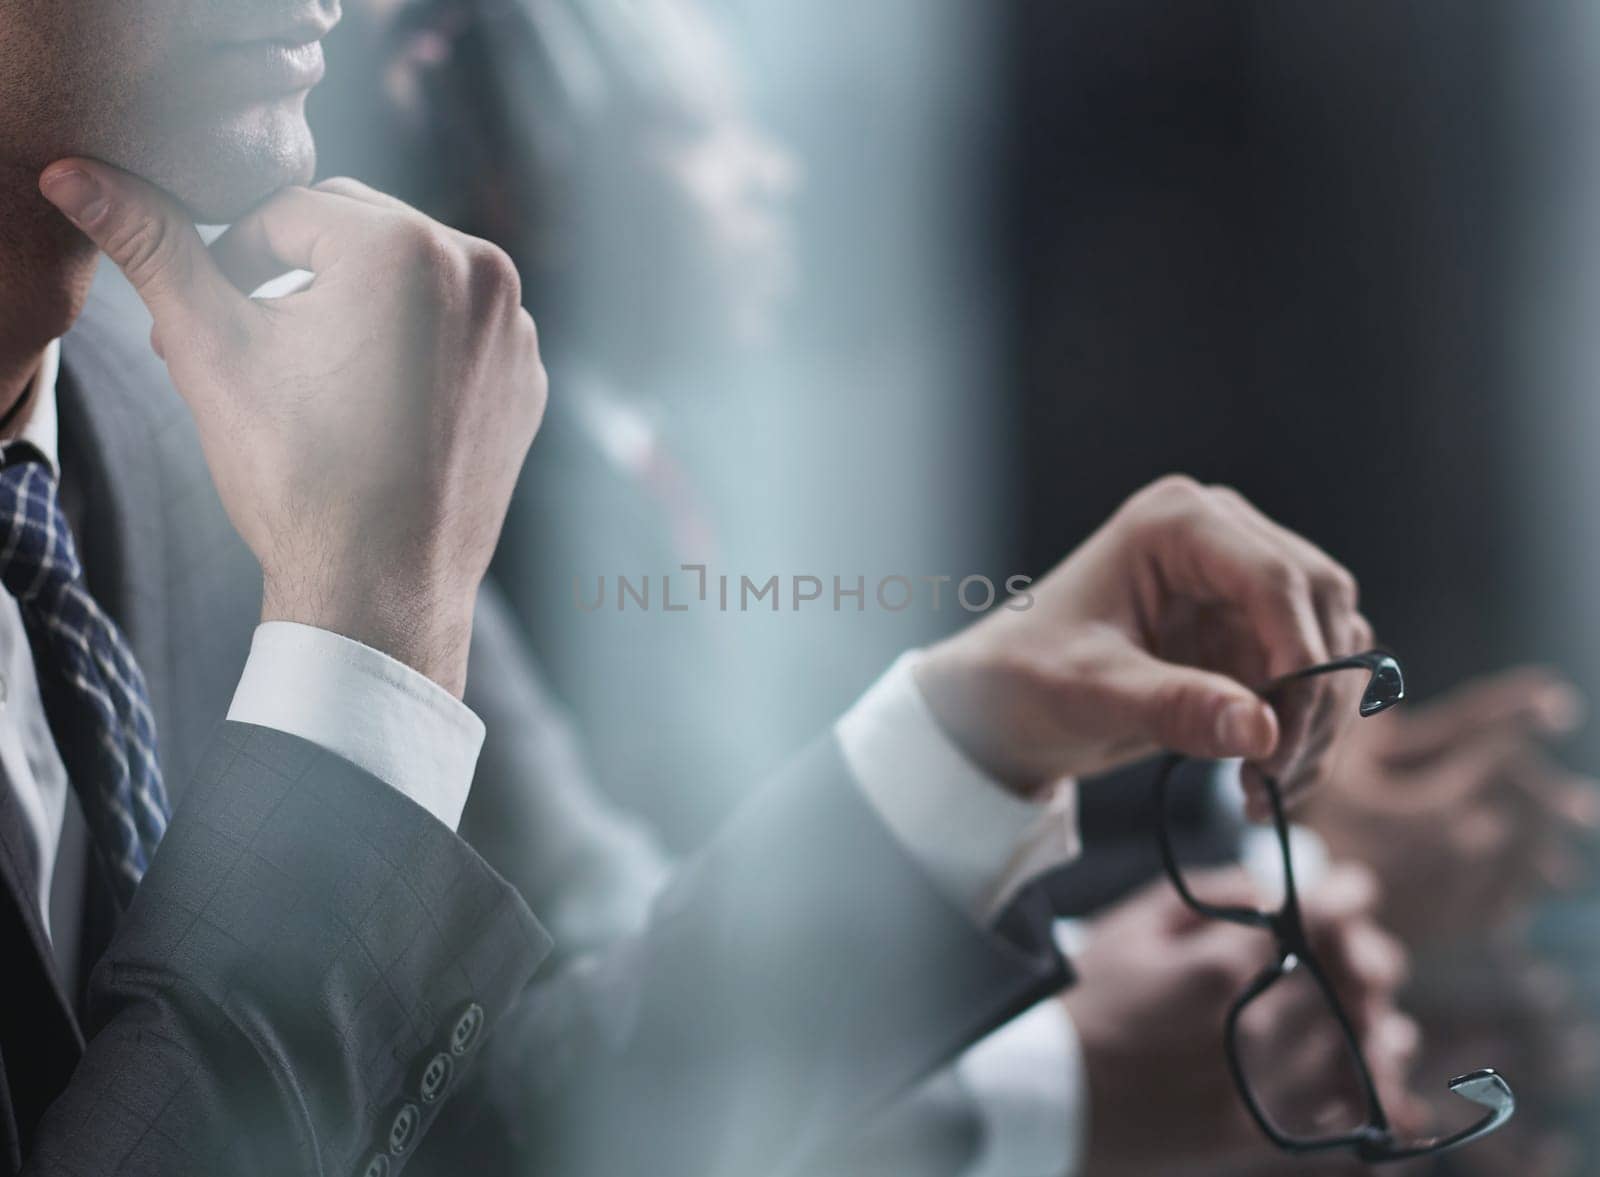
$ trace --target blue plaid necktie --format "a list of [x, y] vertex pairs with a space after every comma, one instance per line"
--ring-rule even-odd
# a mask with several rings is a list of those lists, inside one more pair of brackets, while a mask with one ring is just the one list
[[110, 869], [120, 904], [126, 908], [166, 828], [170, 811], [156, 755], [156, 734], [144, 679], [121, 632], [87, 592], [71, 533], [59, 503], [56, 478], [24, 443], [7, 449], [0, 472], [0, 582], [19, 601], [51, 730], [95, 842]]

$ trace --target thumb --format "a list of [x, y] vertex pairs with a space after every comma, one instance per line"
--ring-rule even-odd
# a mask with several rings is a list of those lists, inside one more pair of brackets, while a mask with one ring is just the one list
[[40, 177], [40, 193], [100, 248], [121, 269], [147, 305], [159, 328], [192, 332], [238, 296], [215, 265], [188, 215], [172, 197], [141, 179], [95, 160], [67, 159], [51, 164]]
[[1280, 737], [1276, 718], [1268, 703], [1242, 684], [1224, 675], [1162, 661], [1143, 651], [1132, 651], [1116, 672], [1116, 682], [1110, 684], [1147, 740], [1166, 750], [1189, 756], [1218, 759], [1237, 757], [1257, 761], [1271, 755]]

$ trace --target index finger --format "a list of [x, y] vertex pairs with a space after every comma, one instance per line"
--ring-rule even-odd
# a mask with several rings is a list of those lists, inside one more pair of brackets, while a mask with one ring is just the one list
[[[1346, 656], [1368, 648], [1373, 640], [1371, 628], [1359, 610], [1359, 584], [1348, 570], [1311, 541], [1268, 517], [1231, 487], [1220, 486], [1213, 489], [1240, 526], [1252, 530], [1297, 571], [1291, 587], [1303, 585], [1326, 658]], [[1348, 676], [1334, 675], [1301, 682], [1291, 691], [1280, 691], [1268, 696], [1282, 721], [1285, 736], [1274, 756], [1260, 768], [1280, 778], [1286, 797], [1315, 775], [1333, 733], [1352, 716], [1360, 686]]]
[[228, 229], [210, 248], [211, 258], [235, 288], [249, 294], [269, 280], [291, 270], [307, 270], [320, 275], [328, 271], [343, 257], [371, 242], [376, 228], [402, 214], [396, 209], [352, 199], [339, 193], [296, 187], [283, 189]]

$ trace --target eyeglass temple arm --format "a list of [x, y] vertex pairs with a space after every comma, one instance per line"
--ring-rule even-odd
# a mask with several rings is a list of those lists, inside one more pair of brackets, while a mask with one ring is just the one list
[[1287, 673], [1271, 680], [1254, 689], [1258, 695], [1267, 696], [1284, 687], [1300, 681], [1343, 670], [1364, 670], [1372, 672], [1393, 661], [1393, 656], [1381, 649], [1373, 649], [1345, 656]]
[[1450, 1080], [1448, 1087], [1453, 1093], [1490, 1110], [1479, 1121], [1448, 1136], [1410, 1146], [1377, 1148], [1363, 1151], [1363, 1158], [1372, 1161], [1396, 1161], [1427, 1155], [1438, 1155], [1463, 1146], [1496, 1131], [1512, 1118], [1516, 1109], [1514, 1093], [1504, 1078], [1491, 1068], [1465, 1074]]

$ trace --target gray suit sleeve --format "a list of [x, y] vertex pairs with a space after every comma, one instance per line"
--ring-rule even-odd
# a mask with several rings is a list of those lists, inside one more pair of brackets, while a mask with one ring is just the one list
[[952, 1069], [946, 1069], [862, 1124], [855, 1133], [804, 1161], [793, 1177], [961, 1177], [972, 1172], [979, 1160], [985, 1137], [985, 1125], [976, 1102]]
[[68, 1088], [47, 1112], [24, 1168], [27, 1174], [138, 1175], [397, 1174], [475, 1062], [493, 1026], [521, 992], [548, 948], [547, 938], [516, 893], [460, 840], [407, 798], [349, 764], [283, 733], [231, 723], [222, 726], [92, 982], [87, 1050]]
[[[908, 936], [933, 963], [941, 952], [968, 953], [978, 939], [965, 922], [952, 931], [942, 902], [881, 830], [830, 753], [813, 758], [810, 771], [835, 774], [833, 784], [791, 802], [833, 803], [809, 821], [824, 840], [814, 860], [791, 840], [809, 835], [768, 805], [768, 817], [745, 813], [689, 871], [718, 879], [743, 900], [703, 958], [676, 962], [679, 978], [628, 977], [629, 970], [694, 949], [681, 917], [665, 918], [674, 906], [687, 906], [700, 921], [721, 922], [726, 902], [709, 887], [683, 883], [651, 924], [651, 905], [671, 864], [644, 827], [609, 801], [599, 787], [569, 718], [542, 683], [502, 598], [488, 584], [479, 602], [466, 699], [489, 728], [461, 831], [523, 894], [557, 938], [556, 952], [575, 969], [554, 991], [531, 991], [523, 1038], [503, 1043], [495, 1079], [455, 1103], [426, 1143], [417, 1168], [433, 1174], [525, 1172], [549, 1156], [547, 1173], [655, 1172], [656, 1102], [676, 1080], [735, 1062], [761, 1045], [746, 1029], [683, 1051], [670, 1041], [674, 1025], [693, 1036], [697, 1021], [741, 1014], [773, 1020], [765, 1033], [782, 1037], [784, 1018], [875, 1017], [862, 994], [860, 1004], [810, 1005], [769, 985], [762, 970], [810, 978], [845, 998], [854, 975]], [[829, 1145], [806, 1162], [805, 1173], [841, 1177], [875, 1174], [959, 1175], [976, 1157], [983, 1131], [975, 1102], [947, 1071], [869, 1116], [866, 1107], [821, 1115], [809, 1126], [812, 1137]], [[797, 901], [818, 885], [812, 873], [865, 870], [842, 857], [854, 847], [887, 892], [846, 896], [836, 918], [816, 896], [806, 917], [822, 924], [814, 956], [799, 954], [800, 943], [773, 953], [750, 935], [772, 939], [803, 910]], [[667, 1124], [663, 1140], [691, 1131], [711, 1134], [748, 1136], [748, 1147], [806, 1149], [799, 1136], [805, 1100], [797, 1104], [793, 1126], [778, 1112], [775, 1131], [754, 1121], [734, 1124], [713, 1083], [702, 1083], [693, 1123]], [[877, 1061], [853, 1058], [846, 1042], [825, 1059], [800, 1060], [822, 1084], [833, 1084], [828, 1065], [863, 1079]], [[654, 992], [666, 1029], [635, 1027], [628, 1003]], [[775, 1055], [738, 1063], [754, 1082], [765, 1068], [775, 1090], [790, 1080], [777, 1072], [794, 1064]], [[759, 845], [733, 857], [733, 845], [748, 829], [784, 848], [766, 867]], [[611, 1077], [628, 1075], [641, 1106], [621, 1106]], [[941, 989], [938, 976], [916, 976], [910, 961], [900, 975], [914, 990]], [[1048, 972], [1048, 957], [1013, 947], [999, 949], [1009, 963], [1037, 961]], [[543, 1096], [570, 1078], [588, 1086], [590, 1103], [573, 1094]], [[517, 1057], [548, 1042], [560, 1053], [548, 1063]], [[876, 942], [861, 961], [852, 942], [869, 939], [868, 924], [877, 927]], [[834, 822], [859, 829], [857, 838], [835, 838], [825, 831]], [[736, 868], [754, 871], [760, 896], [733, 877]], [[691, 1144], [677, 1163], [696, 1174], [695, 1150]], [[571, 1005], [576, 1020], [570, 1034], [561, 1027], [561, 1010]], [[773, 871], [795, 871], [791, 895]], [[668, 1079], [652, 1088], [648, 1070], [668, 1071]], [[560, 1139], [529, 1145], [546, 1127]], [[592, 1066], [571, 1056], [597, 1048]], [[922, 930], [932, 921], [940, 936], [925, 941]], [[881, 903], [871, 920], [856, 908]], [[804, 789], [804, 768], [788, 787]], [[972, 1012], [952, 1001], [957, 1016]]]
[[789, 1171], [821, 1149], [835, 1145], [966, 1047], [1069, 978], [1042, 925], [1019, 920], [1007, 935], [987, 935], [940, 894], [862, 799], [832, 738], [822, 740], [739, 811], [709, 847], [682, 867], [659, 899], [644, 932], [574, 962], [552, 979], [535, 984], [508, 1014], [490, 1047], [478, 1098], [451, 1113], [456, 1162], [474, 1171], [589, 1177], [745, 1177]]

